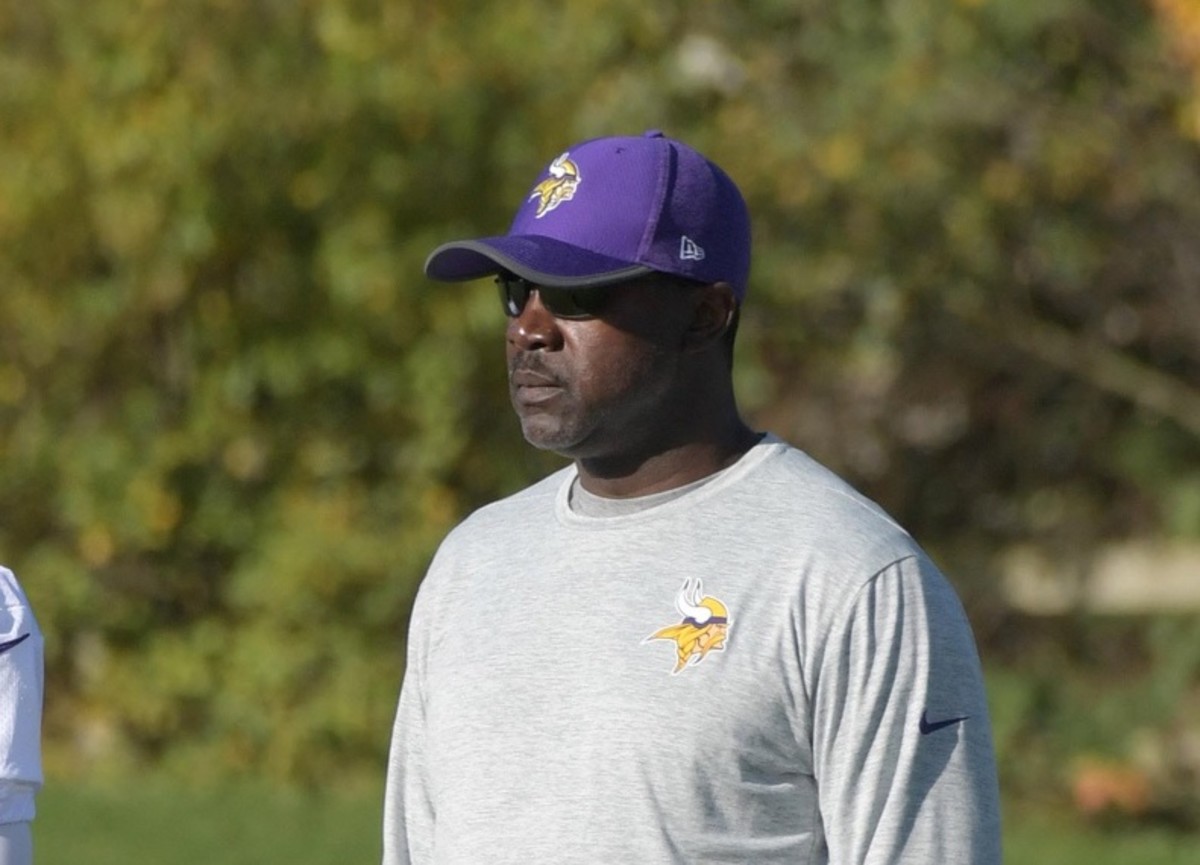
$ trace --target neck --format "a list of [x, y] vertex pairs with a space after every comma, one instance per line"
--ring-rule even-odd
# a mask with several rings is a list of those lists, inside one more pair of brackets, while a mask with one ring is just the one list
[[761, 438], [734, 412], [720, 425], [692, 425], [686, 436], [662, 441], [640, 453], [579, 458], [576, 462], [582, 487], [594, 495], [612, 498], [629, 498], [667, 491], [701, 479], [732, 465]]

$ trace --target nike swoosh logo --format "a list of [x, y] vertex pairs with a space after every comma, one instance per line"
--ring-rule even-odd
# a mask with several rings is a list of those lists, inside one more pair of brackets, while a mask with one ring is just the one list
[[11, 640], [4, 642], [0, 642], [0, 655], [15, 647], [30, 637], [30, 633], [26, 633], [26, 634]]
[[923, 711], [919, 724], [919, 730], [922, 735], [928, 735], [939, 730], [956, 725], [968, 719], [970, 716], [962, 716], [931, 722], [927, 718], [927, 712]]

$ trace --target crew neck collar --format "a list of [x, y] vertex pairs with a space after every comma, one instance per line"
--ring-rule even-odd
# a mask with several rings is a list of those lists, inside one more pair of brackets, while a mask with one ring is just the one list
[[669, 490], [631, 498], [610, 498], [596, 495], [585, 490], [579, 482], [578, 470], [573, 466], [567, 471], [556, 498], [556, 513], [561, 522], [581, 526], [609, 526], [653, 515], [675, 513], [678, 509], [690, 507], [719, 492], [738, 480], [782, 447], [786, 447], [784, 442], [771, 433], [764, 433], [756, 444], [731, 465], [699, 480]]

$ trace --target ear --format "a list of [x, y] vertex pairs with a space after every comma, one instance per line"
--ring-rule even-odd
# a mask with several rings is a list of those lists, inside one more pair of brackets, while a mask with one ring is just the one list
[[684, 349], [692, 353], [702, 351], [720, 342], [731, 323], [737, 307], [737, 301], [731, 286], [723, 281], [701, 287], [697, 291], [691, 322], [684, 336]]

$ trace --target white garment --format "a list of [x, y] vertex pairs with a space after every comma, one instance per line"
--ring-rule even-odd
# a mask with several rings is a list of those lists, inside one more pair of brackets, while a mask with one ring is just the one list
[[35, 814], [35, 795], [43, 783], [41, 760], [40, 736], [43, 693], [43, 637], [27, 600], [13, 572], [0, 566], [0, 824], [17, 823], [32, 820]]
[[473, 514], [446, 538], [422, 586], [411, 621], [406, 675], [392, 741], [384, 816], [385, 865], [475, 865], [479, 863], [674, 863], [998, 865], [1000, 858], [998, 792], [986, 698], [973, 637], [954, 591], [912, 539], [876, 506], [801, 452], [769, 436], [726, 472], [682, 496], [624, 516], [585, 516], [568, 507], [573, 467]]

